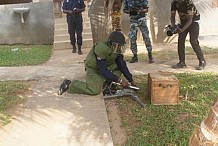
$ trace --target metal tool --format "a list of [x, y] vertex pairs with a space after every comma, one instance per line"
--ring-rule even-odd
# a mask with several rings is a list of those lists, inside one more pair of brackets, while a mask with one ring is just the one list
[[[129, 96], [144, 108], [145, 106], [146, 108], [146, 104], [144, 104], [141, 100], [136, 94], [134, 90], [139, 90], [139, 88], [134, 86], [129, 86], [129, 88], [125, 88], [114, 91], [116, 92], [111, 91], [107, 92], [110, 94], [104, 94], [103, 98], [105, 99], [114, 98], [118, 97]], [[111, 83], [114, 84], [121, 85], [121, 84], [114, 82]], [[110, 89], [111, 85], [110, 87], [109, 85], [109, 91]]]

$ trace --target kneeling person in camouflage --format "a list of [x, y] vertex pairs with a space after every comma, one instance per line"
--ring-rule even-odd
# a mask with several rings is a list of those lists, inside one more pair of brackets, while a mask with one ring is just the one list
[[[121, 86], [125, 88], [129, 86], [129, 84], [135, 86], [135, 84], [133, 80], [132, 75], [129, 71], [128, 66], [127, 68], [126, 63], [123, 58], [123, 54], [125, 51], [125, 44], [126, 44], [124, 35], [121, 32], [117, 31], [113, 31], [109, 36], [108, 40], [104, 42], [99, 42], [94, 45], [88, 54], [86, 58], [85, 66], [86, 70], [86, 82], [79, 81], [77, 80], [69, 81], [71, 80], [64, 80], [60, 87], [58, 94], [61, 95], [66, 91], [68, 90], [68, 92], [72, 94], [74, 93], [92, 95], [96, 95], [101, 93], [103, 88], [103, 83], [104, 85], [105, 81], [117, 82], [121, 84]], [[127, 80], [121, 79], [121, 78], [122, 73], [126, 79]]]

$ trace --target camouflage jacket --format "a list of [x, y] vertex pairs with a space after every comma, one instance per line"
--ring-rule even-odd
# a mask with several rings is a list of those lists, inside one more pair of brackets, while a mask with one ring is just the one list
[[146, 16], [146, 13], [142, 13], [138, 12], [138, 10], [147, 9], [149, 8], [148, 3], [148, 1], [146, 0], [124, 0], [123, 10], [130, 10], [130, 17], [132, 17], [138, 19]]

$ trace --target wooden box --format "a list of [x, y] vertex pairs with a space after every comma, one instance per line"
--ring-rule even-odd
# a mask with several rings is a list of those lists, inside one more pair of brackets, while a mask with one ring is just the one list
[[173, 73], [167, 72], [158, 72], [154, 73], [149, 73], [148, 76], [148, 93], [151, 100], [151, 104], [158, 105], [174, 105], [178, 104], [179, 100], [178, 98], [179, 96], [179, 84], [178, 80]]

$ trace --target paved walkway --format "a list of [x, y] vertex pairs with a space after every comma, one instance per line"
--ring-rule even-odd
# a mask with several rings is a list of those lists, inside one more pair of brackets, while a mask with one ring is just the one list
[[[54, 51], [50, 60], [46, 63], [42, 65], [31, 67], [33, 66], [17, 67], [0, 67], [0, 81], [11, 80], [37, 80], [36, 84], [32, 90], [33, 92], [28, 95], [28, 101], [22, 107], [16, 115], [11, 123], [5, 126], [0, 128], [0, 145], [3, 146], [80, 146], [112, 146], [113, 144], [107, 117], [106, 109], [102, 95], [95, 96], [77, 95], [79, 94], [71, 95], [66, 93], [61, 96], [57, 96], [57, 90], [60, 84], [65, 78], [73, 80], [74, 79], [78, 79], [85, 80], [85, 74], [83, 60], [90, 49], [84, 49], [84, 55], [80, 56], [76, 54], [72, 54], [70, 50], [64, 50]], [[165, 61], [157, 61], [153, 64], [149, 64], [146, 62], [140, 62], [128, 65], [131, 71], [134, 75], [139, 74], [145, 74], [149, 72], [161, 71], [184, 72], [218, 72], [218, 59], [213, 59], [207, 58], [207, 67], [202, 71], [196, 71], [194, 68], [198, 63], [197, 59], [187, 60], [188, 68], [184, 69], [174, 70], [170, 67], [177, 62], [177, 60]], [[161, 44], [156, 47], [156, 49], [164, 49]], [[140, 51], [145, 51], [143, 46]]]
[[15, 116], [12, 122], [5, 127], [1, 127], [0, 134], [0, 145], [3, 146], [77, 146], [112, 146], [113, 144], [109, 127], [105, 105], [101, 95], [97, 96], [73, 95], [66, 93], [61, 96], [57, 96], [57, 90], [64, 78], [73, 79], [85, 79], [85, 74], [83, 62], [84, 58], [88, 50], [87, 48], [84, 55], [80, 56], [77, 54], [72, 54], [70, 50], [55, 51], [49, 61], [43, 65], [32, 67], [31, 66], [25, 67], [4, 67], [0, 68], [0, 80], [37, 80], [37, 83], [33, 89], [32, 95], [31, 93], [27, 102], [21, 109], [19, 114]]

